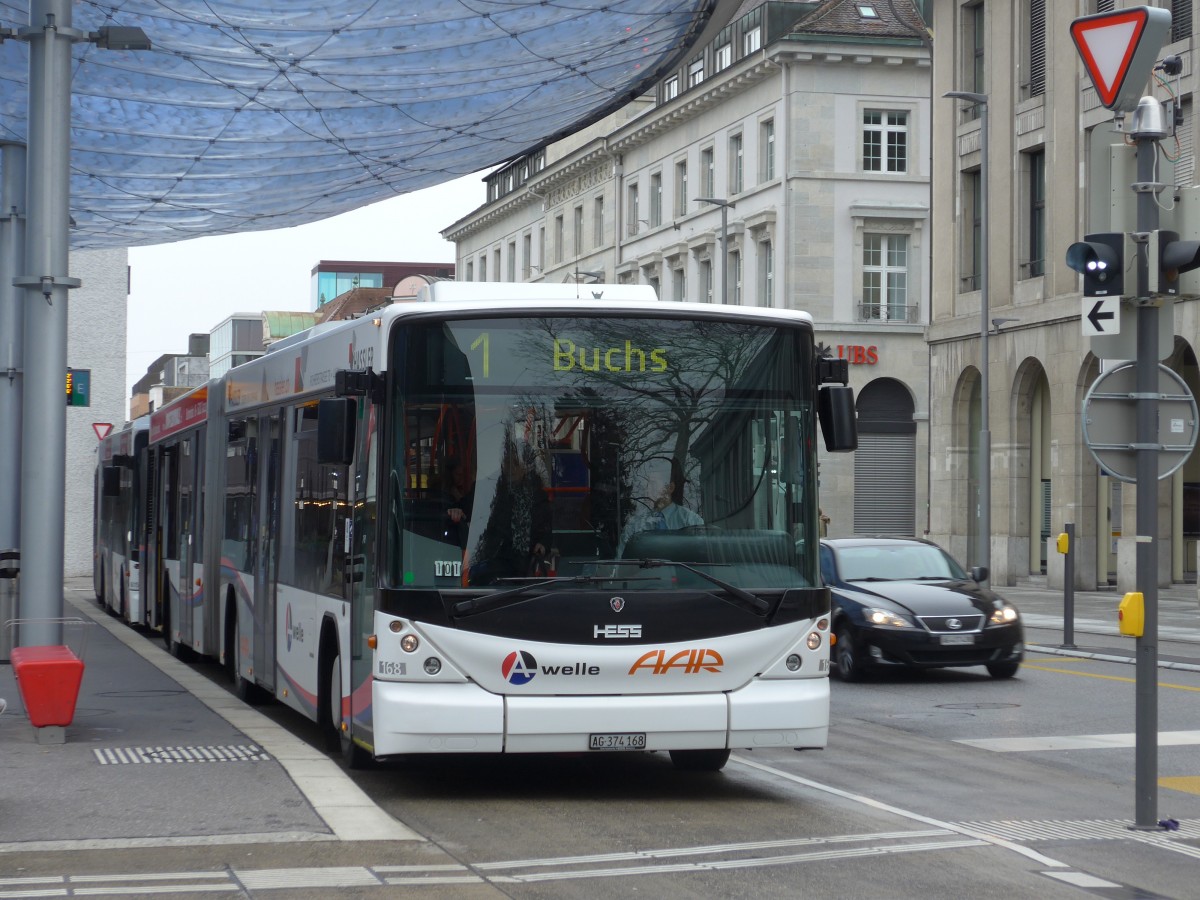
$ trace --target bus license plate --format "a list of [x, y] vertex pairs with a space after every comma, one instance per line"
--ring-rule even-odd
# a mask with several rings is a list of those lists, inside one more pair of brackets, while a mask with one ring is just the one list
[[644, 750], [646, 746], [646, 733], [611, 733], [609, 734], [590, 734], [589, 739], [589, 749], [596, 750]]
[[975, 641], [975, 636], [971, 634], [943, 634], [940, 638], [940, 642], [943, 646], [950, 645], [972, 645]]

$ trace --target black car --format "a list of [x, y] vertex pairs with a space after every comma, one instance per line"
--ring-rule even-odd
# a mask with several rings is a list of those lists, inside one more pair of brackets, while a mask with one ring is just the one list
[[[1001, 596], [981, 586], [948, 554], [933, 542], [917, 539], [856, 537], [822, 540], [820, 553], [823, 580], [831, 588], [834, 643], [831, 652], [836, 673], [845, 681], [856, 681], [870, 670], [899, 666], [917, 668], [984, 666], [995, 679], [1015, 676], [1023, 657], [1023, 629], [1019, 612]], [[979, 581], [987, 577], [983, 570], [973, 572]]]

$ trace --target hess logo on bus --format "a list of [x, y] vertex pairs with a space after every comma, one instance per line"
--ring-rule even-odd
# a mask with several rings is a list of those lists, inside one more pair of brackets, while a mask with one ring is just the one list
[[665, 675], [674, 672], [687, 675], [699, 674], [703, 672], [719, 673], [723, 670], [724, 660], [718, 651], [706, 648], [680, 650], [669, 655], [669, 651], [659, 649], [644, 653], [630, 669], [628, 674], [632, 676], [644, 671], [653, 675]]

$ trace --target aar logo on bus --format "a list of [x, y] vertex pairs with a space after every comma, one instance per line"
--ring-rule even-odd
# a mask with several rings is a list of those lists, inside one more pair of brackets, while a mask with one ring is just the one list
[[530, 682], [537, 672], [537, 664], [535, 658], [529, 653], [525, 651], [513, 651], [506, 656], [501, 665], [502, 675], [506, 681], [514, 685], [524, 685]]

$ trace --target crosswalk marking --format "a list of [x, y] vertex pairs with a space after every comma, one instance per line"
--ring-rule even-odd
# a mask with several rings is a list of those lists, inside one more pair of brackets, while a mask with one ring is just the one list
[[[1136, 747], [1136, 734], [1130, 733], [1009, 738], [959, 739], [954, 742], [994, 752], [1034, 752], [1095, 749], [1127, 749]], [[1158, 732], [1158, 746], [1183, 746], [1200, 744], [1200, 730]]]

